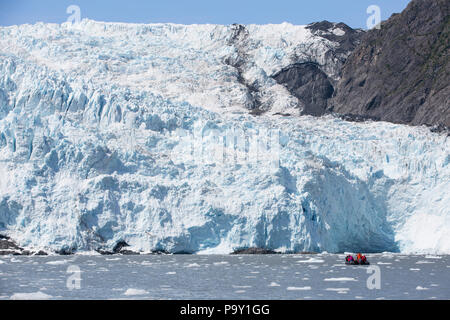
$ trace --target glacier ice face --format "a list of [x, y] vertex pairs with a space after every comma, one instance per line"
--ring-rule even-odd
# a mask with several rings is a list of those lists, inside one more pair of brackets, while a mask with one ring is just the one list
[[[78, 26], [41, 24], [0, 28], [0, 233], [6, 233], [23, 246], [33, 248], [91, 250], [112, 248], [120, 241], [125, 241], [136, 251], [164, 250], [174, 252], [227, 253], [242, 247], [264, 247], [280, 251], [388, 251], [449, 253], [450, 143], [446, 135], [432, 133], [427, 129], [380, 122], [352, 123], [330, 117], [281, 117], [277, 113], [299, 114], [297, 99], [269, 76], [294, 62], [309, 61], [318, 63], [331, 78], [336, 77], [337, 61], [328, 54], [337, 44], [313, 34], [305, 27], [286, 24], [261, 26], [174, 25], [170, 24], [142, 25], [103, 23], [85, 20]], [[257, 118], [247, 112], [255, 101], [248, 88], [258, 87], [260, 103], [269, 111]]]

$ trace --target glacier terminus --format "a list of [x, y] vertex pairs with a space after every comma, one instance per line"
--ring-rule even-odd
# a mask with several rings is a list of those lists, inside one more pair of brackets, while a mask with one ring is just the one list
[[244, 26], [104, 23], [85, 19], [77, 25], [40, 24], [0, 27], [0, 234], [9, 237], [22, 247], [53, 252], [111, 251], [118, 243], [126, 243], [135, 252], [163, 251], [173, 253], [225, 254], [241, 248], [257, 247], [284, 253], [305, 251], [339, 253], [347, 251], [450, 254], [450, 141], [445, 133], [432, 132], [429, 128], [373, 121], [351, 122], [329, 115], [318, 117], [304, 113], [315, 103], [302, 101], [273, 77], [286, 68], [307, 64], [313, 74], [330, 80], [322, 85], [324, 95], [339, 78], [339, 68], [348, 55], [336, 39], [346, 35], [346, 30], [333, 23], [327, 31], [289, 24]]

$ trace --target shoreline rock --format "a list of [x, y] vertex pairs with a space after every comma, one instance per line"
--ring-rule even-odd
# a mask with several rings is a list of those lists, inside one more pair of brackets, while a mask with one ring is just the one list
[[[161, 249], [157, 250], [153, 250], [150, 252], [140, 252], [127, 249], [126, 248], [131, 246], [124, 241], [119, 241], [114, 247], [112, 251], [101, 249], [94, 250], [102, 255], [194, 255], [196, 252], [181, 251], [171, 252]], [[41, 249], [36, 251], [20, 247], [10, 237], [0, 234], [0, 256], [4, 255], [25, 256], [45, 256], [49, 255], [47, 252]], [[251, 247], [249, 248], [243, 248], [233, 249], [235, 250], [228, 255], [272, 255], [276, 254], [299, 255], [312, 255], [319, 254], [319, 252], [301, 251], [303, 252], [279, 252], [265, 248]], [[59, 250], [55, 250], [54, 253], [61, 256], [70, 255], [75, 255], [78, 251], [74, 248], [64, 248]]]
[[42, 250], [37, 251], [37, 252], [27, 249], [25, 249], [19, 246], [9, 237], [4, 235], [0, 235], [0, 256], [10, 255], [17, 256], [31, 256], [36, 255], [41, 256], [47, 255], [49, 254]]
[[444, 0], [412, 0], [404, 11], [382, 22], [380, 30], [375, 28], [363, 34], [359, 44], [346, 61], [341, 71], [342, 75], [335, 88], [335, 94], [329, 101], [329, 111], [341, 114], [350, 114], [366, 117], [377, 118], [381, 121], [419, 126], [423, 125], [430, 126], [434, 130], [447, 131], [450, 125], [449, 100], [450, 88], [448, 80], [449, 63], [448, 39], [450, 30], [449, 11], [449, 2]]
[[21, 255], [24, 250], [24, 249], [20, 247], [13, 241], [7, 236], [1, 235], [0, 238], [0, 255]]
[[231, 254], [233, 255], [240, 254], [247, 254], [245, 255], [254, 254], [265, 254], [263, 255], [272, 254], [279, 254], [279, 253], [269, 249], [259, 248], [240, 248], [242, 249], [238, 249], [234, 250]]

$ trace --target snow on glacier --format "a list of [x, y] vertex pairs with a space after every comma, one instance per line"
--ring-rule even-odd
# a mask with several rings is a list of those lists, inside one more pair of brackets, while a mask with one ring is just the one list
[[[277, 116], [281, 112], [297, 114], [297, 99], [269, 76], [294, 62], [312, 60], [320, 64], [330, 77], [336, 77], [337, 62], [325, 54], [337, 44], [311, 34], [307, 28], [288, 24], [246, 27], [246, 40], [237, 43], [230, 41], [237, 32], [234, 26], [199, 25], [185, 26], [169, 24], [141, 25], [105, 23], [85, 20], [78, 26], [47, 24], [0, 27], [0, 233], [9, 235], [22, 246], [52, 250], [71, 249], [82, 251], [110, 249], [121, 239], [138, 251], [164, 250], [172, 252], [225, 253], [244, 247], [262, 247], [280, 251], [387, 251], [450, 253], [450, 161], [448, 137], [421, 127], [412, 127], [381, 122], [352, 123], [331, 117]], [[241, 79], [262, 89], [262, 101], [271, 108], [258, 118], [248, 114], [249, 94]], [[227, 59], [243, 59], [242, 74], [226, 63]]]

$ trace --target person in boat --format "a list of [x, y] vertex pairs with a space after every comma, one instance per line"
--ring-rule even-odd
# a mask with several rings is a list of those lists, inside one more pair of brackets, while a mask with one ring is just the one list
[[346, 261], [349, 262], [353, 262], [354, 260], [353, 256], [352, 255], [348, 255], [346, 258]]
[[357, 256], [357, 262], [360, 264], [365, 264], [367, 261], [366, 256], [365, 256], [360, 253], [358, 253]]

